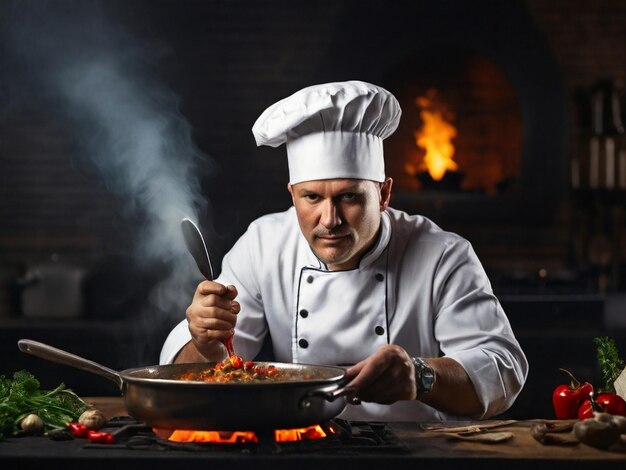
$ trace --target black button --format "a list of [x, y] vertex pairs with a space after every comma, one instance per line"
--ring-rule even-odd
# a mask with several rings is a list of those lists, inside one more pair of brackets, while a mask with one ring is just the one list
[[382, 282], [384, 279], [384, 275], [380, 273], [378, 273], [375, 275], [375, 279], [380, 282]]
[[309, 275], [306, 280], [309, 284], [313, 282], [314, 278], [312, 275]]
[[375, 329], [375, 333], [378, 335], [383, 335], [385, 331], [383, 327], [379, 326], [376, 326]]
[[307, 348], [308, 346], [308, 341], [305, 339], [300, 339], [298, 343], [301, 348]]
[[307, 318], [309, 313], [306, 309], [302, 309], [299, 313], [302, 318]]

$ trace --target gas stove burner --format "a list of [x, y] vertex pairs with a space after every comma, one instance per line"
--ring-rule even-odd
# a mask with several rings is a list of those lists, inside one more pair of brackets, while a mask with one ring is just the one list
[[274, 431], [256, 432], [257, 441], [238, 441], [234, 439], [228, 442], [177, 442], [166, 439], [171, 430], [165, 434], [129, 417], [122, 417], [110, 420], [104, 430], [114, 435], [117, 443], [109, 445], [85, 443], [84, 448], [141, 450], [162, 451], [213, 452], [253, 454], [279, 454], [318, 453], [358, 454], [371, 453], [404, 453], [409, 452], [398, 440], [387, 424], [378, 422], [351, 422], [337, 418], [319, 426], [326, 431], [326, 437], [283, 442], [276, 442]]

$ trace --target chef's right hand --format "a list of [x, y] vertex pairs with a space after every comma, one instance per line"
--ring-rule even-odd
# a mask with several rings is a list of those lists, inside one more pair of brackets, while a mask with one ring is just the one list
[[216, 282], [204, 280], [198, 285], [191, 304], [186, 311], [186, 316], [193, 343], [199, 353], [209, 360], [214, 360], [223, 355], [223, 349], [220, 343], [234, 334], [234, 329], [240, 308], [240, 304], [236, 301], [237, 291], [234, 286], [225, 286]]

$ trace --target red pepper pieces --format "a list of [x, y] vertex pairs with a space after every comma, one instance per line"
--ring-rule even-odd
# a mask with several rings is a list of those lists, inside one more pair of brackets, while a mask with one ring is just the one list
[[90, 430], [87, 435], [87, 437], [90, 442], [107, 444], [111, 444], [115, 442], [115, 439], [113, 435], [109, 433], [100, 431], [96, 431]]
[[240, 369], [244, 367], [244, 362], [242, 358], [238, 356], [230, 356], [229, 358], [232, 365], [234, 369]]
[[99, 443], [110, 444], [115, 442], [115, 439], [113, 435], [109, 433], [100, 431], [95, 431], [90, 429], [85, 425], [76, 422], [74, 423], [66, 423], [72, 435], [77, 438], [87, 438], [90, 442]]
[[557, 386], [552, 395], [552, 400], [555, 413], [557, 419], [574, 419], [578, 417], [578, 413], [581, 406], [594, 390], [592, 385], [588, 382], [580, 383], [568, 370], [560, 369], [571, 377], [571, 385], [564, 384]]
[[88, 433], [90, 430], [87, 426], [80, 423], [75, 422], [73, 423], [67, 423], [67, 425], [71, 432], [74, 437], [79, 438], [83, 438], [87, 437]]

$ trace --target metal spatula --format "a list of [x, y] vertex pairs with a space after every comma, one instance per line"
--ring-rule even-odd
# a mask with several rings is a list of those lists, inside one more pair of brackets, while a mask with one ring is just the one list
[[213, 280], [213, 272], [211, 263], [204, 239], [199, 229], [194, 222], [187, 218], [182, 218], [181, 227], [186, 246], [193, 257], [200, 271], [207, 280]]
[[[210, 259], [203, 236], [195, 223], [188, 218], [183, 218], [181, 225], [183, 236], [188, 250], [193, 257], [200, 271], [207, 280], [213, 280], [213, 271]], [[233, 339], [232, 335], [223, 341], [228, 352], [229, 356], [234, 356]]]

